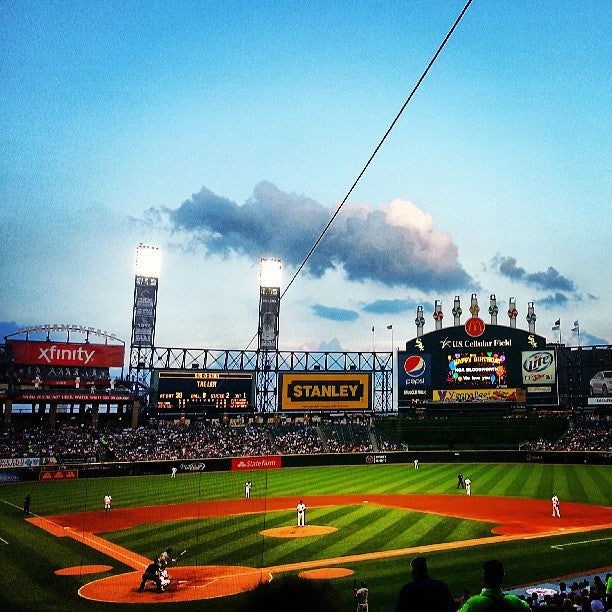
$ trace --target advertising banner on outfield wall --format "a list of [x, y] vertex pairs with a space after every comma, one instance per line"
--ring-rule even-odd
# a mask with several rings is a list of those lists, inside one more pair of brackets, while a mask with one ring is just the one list
[[39, 481], [64, 480], [73, 480], [78, 478], [78, 469], [73, 469], [47, 470], [43, 469], [39, 474]]
[[257, 470], [280, 469], [282, 466], [282, 456], [267, 456], [265, 457], [249, 457], [233, 458], [231, 464], [231, 470], [234, 471]]
[[371, 406], [371, 375], [367, 373], [317, 373], [281, 373], [281, 392], [279, 400], [281, 410], [338, 410], [342, 411], [351, 410], [369, 410]]
[[14, 340], [6, 340], [12, 351], [14, 363], [21, 364], [48, 366], [114, 367], [122, 367], [124, 363], [125, 345], [118, 345], [40, 341]]

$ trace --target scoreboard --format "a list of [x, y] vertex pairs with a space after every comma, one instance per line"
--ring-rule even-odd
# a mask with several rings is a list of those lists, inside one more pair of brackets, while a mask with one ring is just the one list
[[495, 325], [487, 325], [481, 321], [476, 335], [468, 325], [460, 325], [434, 331], [407, 342], [405, 351], [400, 351], [397, 356], [398, 386], [398, 404], [400, 408], [422, 403], [433, 405], [447, 405], [471, 403], [503, 403], [541, 405], [558, 405], [556, 362], [555, 350], [547, 347], [546, 338], [519, 329]]
[[201, 412], [240, 412], [250, 410], [254, 403], [254, 393], [255, 381], [254, 372], [237, 371], [161, 370], [156, 370], [153, 375], [153, 386], [157, 399], [157, 406], [159, 411], [186, 412], [194, 413]]

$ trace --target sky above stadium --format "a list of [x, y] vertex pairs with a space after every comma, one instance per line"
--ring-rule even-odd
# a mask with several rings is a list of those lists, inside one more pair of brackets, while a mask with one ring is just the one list
[[[451, 0], [336, 2], [296, 1], [21, 1], [0, 2], [1, 113], [0, 242], [0, 332], [3, 336], [25, 326], [52, 323], [94, 326], [130, 342], [136, 247], [142, 242], [162, 249], [155, 344], [169, 347], [256, 348], [260, 258], [282, 259], [284, 291], [358, 176], [465, 5]], [[466, 319], [471, 294], [476, 293], [486, 322], [490, 294], [497, 295], [503, 325], [509, 298], [516, 298], [519, 327], [526, 329], [527, 303], [535, 302], [537, 334], [572, 345], [612, 343], [610, 160], [610, 30], [612, 6], [608, 0], [529, 2], [475, 0], [305, 266], [284, 293], [280, 308], [280, 350], [391, 350], [415, 336], [416, 308], [423, 305], [427, 332], [434, 330], [434, 302], [441, 299], [446, 325], [451, 325], [453, 297], [460, 296]]]

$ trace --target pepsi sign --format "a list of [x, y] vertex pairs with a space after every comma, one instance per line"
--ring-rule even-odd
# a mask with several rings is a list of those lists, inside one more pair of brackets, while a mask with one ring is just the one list
[[428, 354], [415, 355], [403, 354], [400, 353], [400, 358], [403, 363], [403, 376], [400, 371], [401, 380], [400, 387], [419, 387], [431, 385], [431, 356]]

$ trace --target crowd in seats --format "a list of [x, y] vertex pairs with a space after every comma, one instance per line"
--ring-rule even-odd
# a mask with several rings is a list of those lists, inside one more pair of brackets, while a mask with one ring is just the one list
[[526, 450], [559, 451], [608, 451], [612, 450], [612, 417], [605, 418], [607, 419], [593, 420], [587, 420], [574, 423], [570, 427], [563, 435], [553, 440], [543, 438], [537, 441], [527, 443], [521, 447]]
[[35, 426], [24, 428], [10, 427], [0, 430], [0, 458], [5, 459], [30, 457], [47, 458], [54, 458], [58, 461], [71, 462], [82, 462], [95, 460], [99, 457], [100, 443], [97, 432], [90, 427], [62, 427], [55, 429], [45, 427]]
[[316, 427], [308, 425], [285, 424], [285, 425], [269, 425], [267, 427], [272, 442], [273, 450], [273, 454], [314, 454], [323, 452], [324, 447]]
[[155, 460], [168, 460], [202, 458], [216, 458], [252, 455], [267, 455], [272, 453], [272, 444], [264, 429], [256, 425], [249, 425], [242, 427], [231, 427], [214, 422], [209, 423], [179, 424], [161, 423], [155, 428], [142, 426], [135, 429], [106, 429], [103, 433], [116, 461]]
[[[140, 426], [136, 428], [103, 427], [97, 431], [88, 426], [60, 426], [53, 428], [38, 425], [27, 427], [10, 426], [0, 429], [0, 459], [35, 457], [67, 462], [164, 460], [300, 454], [363, 452], [382, 452], [403, 449], [400, 445], [384, 436], [374, 427], [365, 423], [350, 422], [342, 423], [323, 422], [319, 424], [270, 422], [241, 424], [227, 423], [212, 420], [207, 422], [177, 423], [160, 422], [157, 426]], [[556, 440], [543, 440], [523, 445], [523, 450], [578, 451], [612, 451], [612, 418], [607, 420], [589, 420], [573, 424], [567, 432]]]
[[607, 574], [605, 580], [596, 574], [591, 582], [586, 579], [571, 582], [571, 585], [563, 581], [560, 582], [556, 593], [540, 595], [536, 592], [523, 596], [533, 611], [562, 612], [567, 610], [579, 612], [612, 610], [612, 597], [606, 593], [607, 584], [612, 574]]
[[344, 425], [330, 423], [321, 425], [327, 451], [333, 453], [356, 452], [370, 452], [374, 450], [370, 434], [370, 430], [368, 426], [364, 424], [357, 424], [351, 423]]
[[288, 424], [266, 423], [235, 426], [213, 421], [188, 423], [160, 423], [156, 426], [140, 426], [136, 428], [105, 427], [95, 430], [87, 426], [64, 426], [55, 428], [36, 426], [21, 428], [13, 426], [0, 430], [0, 458], [37, 457], [48, 460], [52, 458], [59, 462], [171, 460], [241, 456], [261, 456], [281, 454], [311, 454], [327, 452], [334, 453], [372, 451], [369, 426], [352, 424], [322, 427], [306, 424]]

